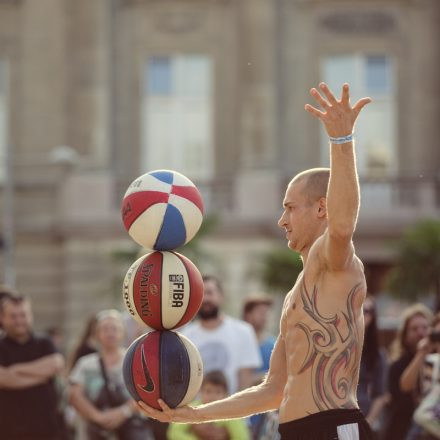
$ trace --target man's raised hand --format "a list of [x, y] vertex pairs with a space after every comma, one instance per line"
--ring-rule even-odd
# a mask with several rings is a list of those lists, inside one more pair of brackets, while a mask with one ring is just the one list
[[327, 133], [330, 137], [340, 137], [350, 135], [353, 131], [356, 120], [360, 112], [365, 105], [371, 102], [371, 98], [367, 97], [358, 100], [354, 106], [350, 105], [349, 86], [346, 82], [342, 88], [341, 100], [337, 100], [329, 88], [326, 83], [320, 83], [319, 88], [322, 94], [315, 88], [310, 89], [310, 93], [318, 103], [322, 110], [314, 107], [309, 104], [305, 105], [304, 109], [322, 121], [326, 129]]

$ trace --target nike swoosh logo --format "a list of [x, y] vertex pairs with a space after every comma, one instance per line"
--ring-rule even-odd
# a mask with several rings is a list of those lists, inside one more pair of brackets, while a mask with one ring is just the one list
[[144, 391], [150, 393], [154, 391], [155, 387], [155, 386], [150, 374], [145, 357], [144, 347], [142, 344], [141, 349], [141, 359], [143, 371], [145, 376], [146, 384], [145, 386], [137, 385], [140, 388]]

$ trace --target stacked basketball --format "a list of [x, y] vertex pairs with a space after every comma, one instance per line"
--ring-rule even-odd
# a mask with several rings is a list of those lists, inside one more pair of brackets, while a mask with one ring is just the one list
[[142, 175], [130, 185], [124, 197], [121, 210], [124, 225], [131, 237], [140, 245], [153, 251], [135, 261], [126, 274], [123, 285], [124, 303], [134, 319], [150, 327], [150, 331], [133, 342], [127, 351], [123, 366], [125, 385], [135, 401], [141, 400], [153, 407], [160, 408], [156, 399], [161, 398], [171, 407], [181, 406], [191, 401], [200, 389], [203, 373], [202, 361], [196, 347], [184, 336], [172, 330], [184, 325], [194, 317], [201, 305], [203, 294], [203, 282], [199, 271], [189, 259], [172, 250], [185, 244], [193, 238], [200, 227], [203, 217], [203, 202], [198, 190], [190, 180], [175, 171], [159, 170]]

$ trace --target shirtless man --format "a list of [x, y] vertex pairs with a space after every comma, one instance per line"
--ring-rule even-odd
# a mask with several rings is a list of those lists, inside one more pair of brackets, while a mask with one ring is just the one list
[[221, 419], [245, 417], [253, 414], [279, 409], [281, 439], [363, 440], [371, 438], [371, 432], [357, 405], [356, 391], [363, 338], [363, 323], [362, 306], [366, 293], [366, 285], [362, 263], [355, 254], [352, 240], [359, 209], [359, 190], [352, 134], [356, 118], [363, 107], [370, 102], [370, 98], [363, 98], [351, 107], [348, 84], [343, 85], [341, 99], [336, 99], [326, 84], [321, 83], [318, 90], [314, 88], [310, 92], [322, 109], [318, 109], [307, 104], [304, 109], [322, 121], [330, 139], [331, 169], [310, 169], [297, 175], [288, 185], [283, 203], [284, 211], [278, 225], [285, 230], [289, 248], [301, 253], [304, 268], [293, 288], [285, 298], [280, 324], [280, 331], [271, 358], [269, 371], [263, 383], [235, 394], [228, 398], [194, 408], [188, 406], [172, 410], [160, 399], [161, 412], [139, 402], [140, 406], [148, 416], [163, 421], [199, 423]]

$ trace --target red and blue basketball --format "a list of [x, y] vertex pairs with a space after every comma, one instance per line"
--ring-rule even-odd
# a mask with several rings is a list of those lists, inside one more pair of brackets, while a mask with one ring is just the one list
[[157, 330], [173, 329], [182, 326], [191, 320], [199, 310], [203, 297], [204, 290], [202, 277], [196, 266], [187, 258], [179, 253], [167, 251], [156, 251], [143, 256], [133, 263], [127, 272], [123, 284], [123, 294], [124, 302], [129, 312], [137, 321]]
[[131, 344], [126, 353], [123, 364], [123, 375], [125, 384], [130, 394], [135, 401], [142, 401], [154, 408], [161, 409], [157, 401], [160, 397], [169, 407], [173, 408], [190, 403], [196, 396], [200, 388], [203, 376], [203, 365], [199, 352], [192, 342], [182, 335], [171, 331], [152, 331], [138, 338]]
[[121, 209], [123, 223], [129, 234], [136, 242], [147, 249], [162, 250], [170, 250], [175, 249], [185, 244], [193, 238], [199, 229], [203, 219], [203, 202], [200, 192], [190, 180], [176, 171], [164, 170], [158, 170], [144, 174], [132, 182], [124, 196]]

